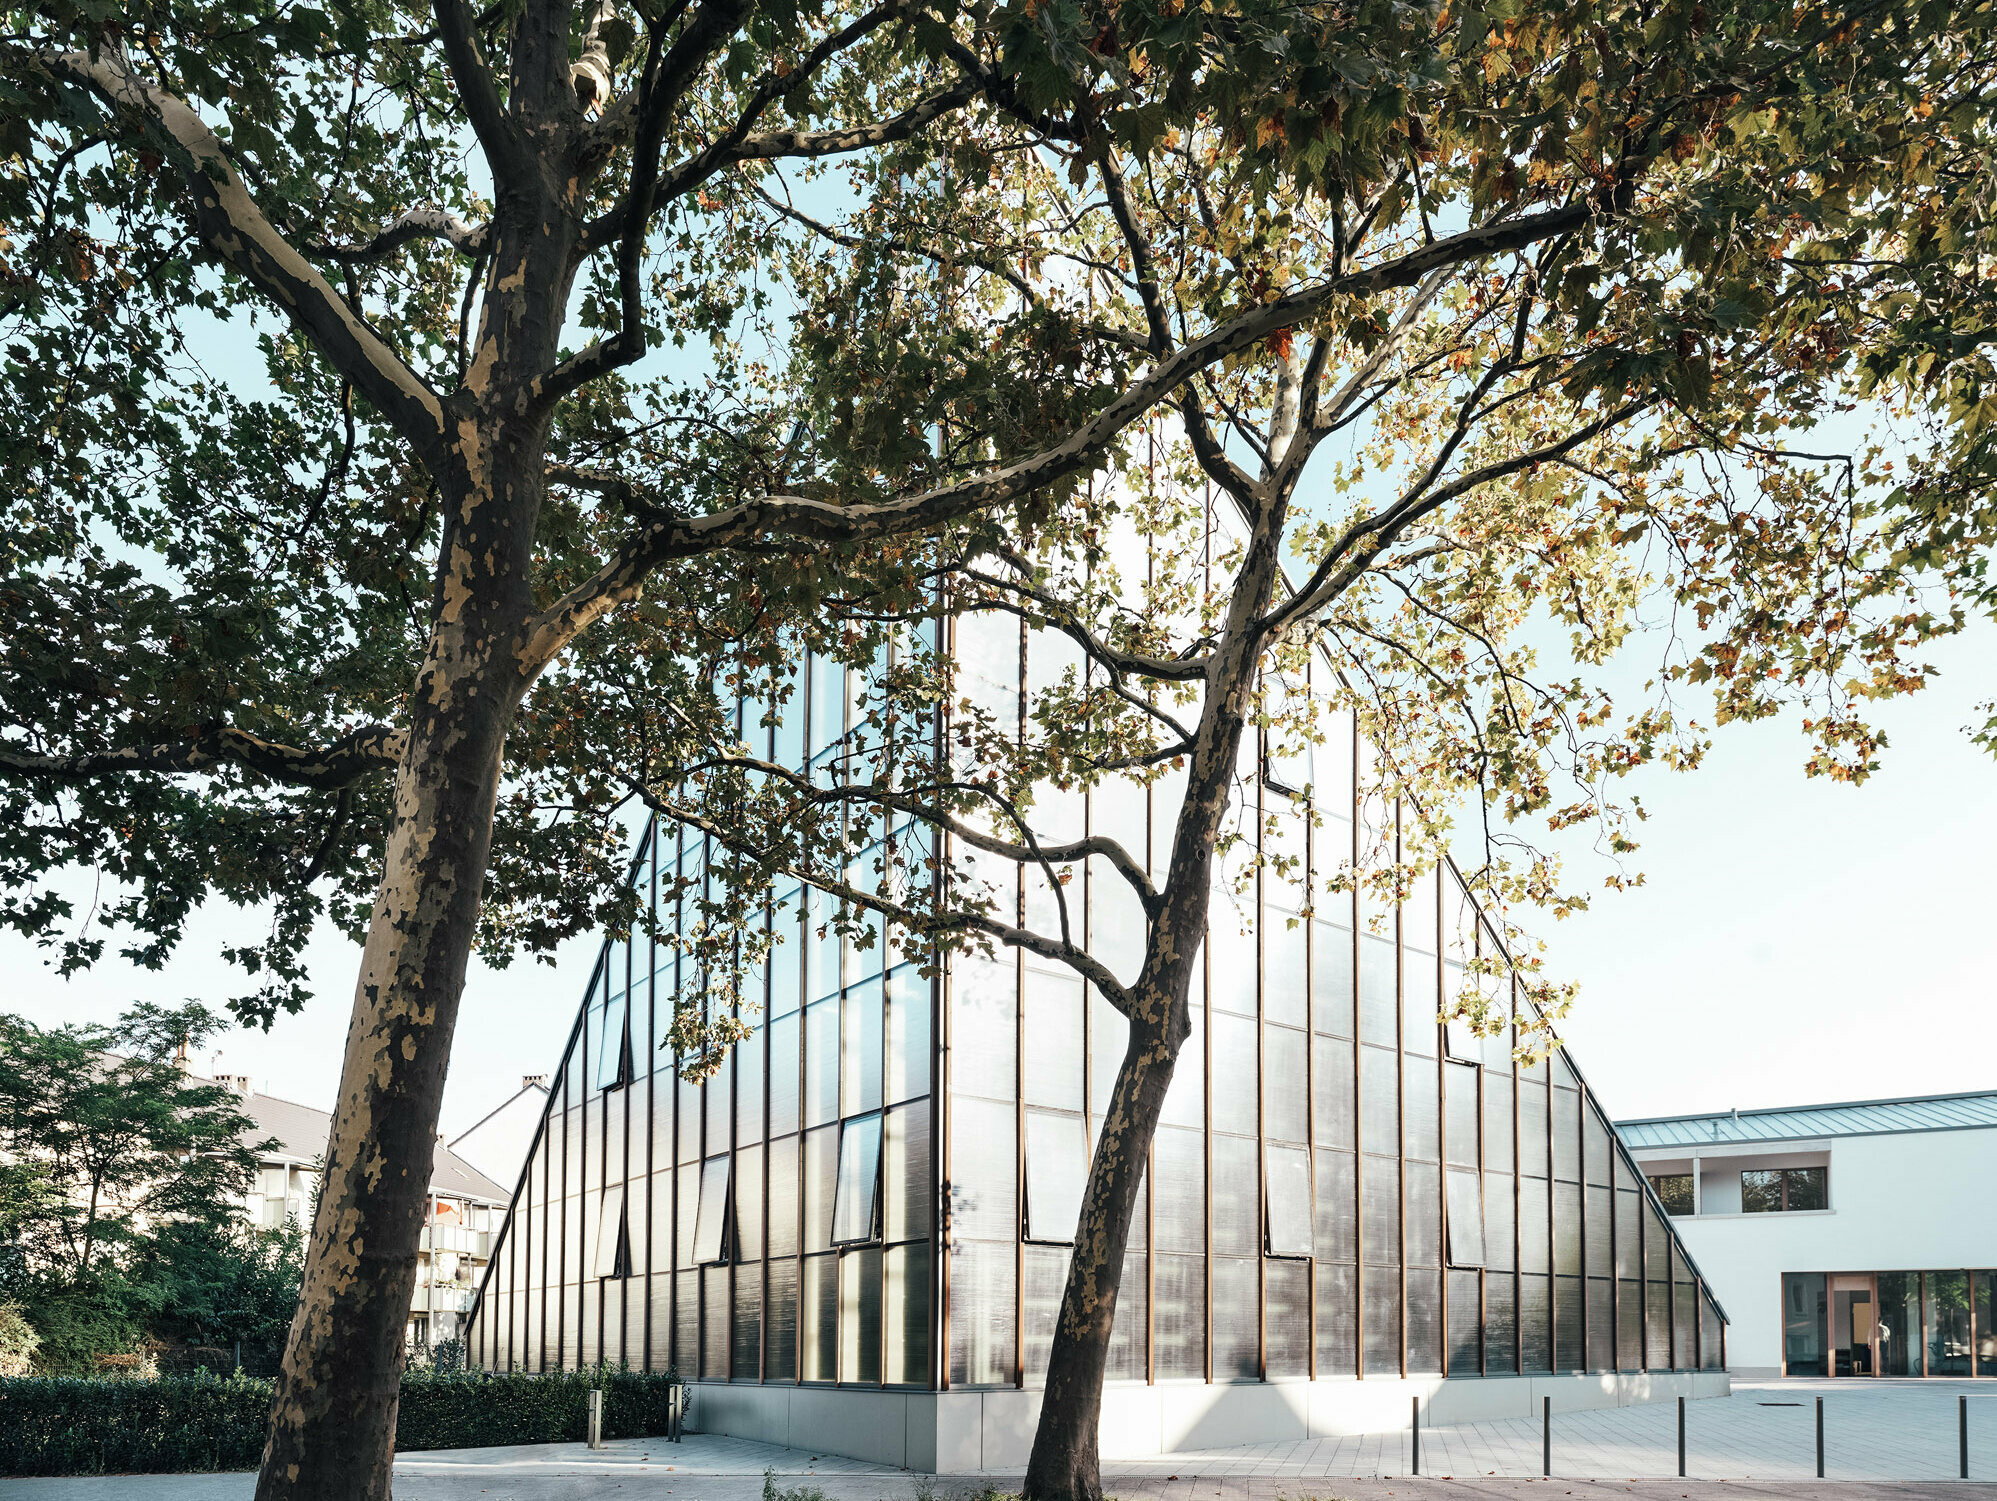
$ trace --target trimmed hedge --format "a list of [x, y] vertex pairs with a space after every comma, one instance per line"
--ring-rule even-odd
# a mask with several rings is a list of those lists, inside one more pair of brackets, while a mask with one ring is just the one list
[[[42, 1476], [254, 1469], [261, 1455], [275, 1385], [269, 1379], [196, 1373], [148, 1379], [49, 1377], [0, 1378], [0, 1474]], [[603, 1388], [605, 1437], [651, 1436], [663, 1433], [674, 1374], [602, 1369], [541, 1374], [409, 1372], [402, 1378], [396, 1445], [401, 1451], [580, 1441], [586, 1437], [588, 1392]]]

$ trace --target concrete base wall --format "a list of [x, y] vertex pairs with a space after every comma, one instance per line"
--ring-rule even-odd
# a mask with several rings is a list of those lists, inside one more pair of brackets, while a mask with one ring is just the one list
[[[1225, 1385], [1192, 1383], [1105, 1387], [1100, 1449], [1105, 1463], [1186, 1450], [1402, 1430], [1410, 1425], [1412, 1400], [1421, 1399], [1424, 1424], [1445, 1425], [1503, 1418], [1536, 1417], [1549, 1396], [1555, 1413], [1729, 1394], [1729, 1376], [1723, 1372], [1657, 1372], [1444, 1379], [1432, 1377]], [[932, 1392], [696, 1383], [689, 1427], [934, 1473], [1025, 1469], [1039, 1415], [1041, 1392], [1010, 1389]]]

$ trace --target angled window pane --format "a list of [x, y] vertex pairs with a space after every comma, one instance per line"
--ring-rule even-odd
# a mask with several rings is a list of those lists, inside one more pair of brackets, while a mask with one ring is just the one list
[[1088, 1168], [1088, 1144], [1085, 1122], [1081, 1115], [1029, 1109], [1026, 1113], [1026, 1237], [1033, 1241], [1067, 1244], [1073, 1242], [1085, 1191]]
[[1267, 1249], [1270, 1256], [1311, 1256], [1314, 1249], [1312, 1188], [1310, 1154], [1301, 1147], [1265, 1146]]
[[708, 1159], [701, 1168], [698, 1212], [694, 1237], [694, 1261], [700, 1265], [722, 1260], [726, 1249], [724, 1232], [729, 1204], [730, 1172], [732, 1157], [724, 1155]]
[[592, 1267], [593, 1275], [600, 1278], [620, 1278], [628, 1275], [629, 1259], [625, 1215], [625, 1189], [621, 1184], [606, 1190], [602, 1198]]
[[832, 1238], [836, 1245], [874, 1240], [880, 1163], [881, 1117], [877, 1114], [846, 1122], [842, 1128]]
[[1452, 1266], [1468, 1268], [1485, 1266], [1485, 1244], [1481, 1189], [1478, 1173], [1470, 1170], [1453, 1168], [1448, 1171], [1446, 1183], [1448, 1223], [1448, 1261]]
[[1480, 1165], [1480, 1116], [1479, 1087], [1482, 1070], [1475, 1065], [1451, 1062], [1443, 1070], [1445, 1155], [1447, 1162], [1460, 1167], [1476, 1167]]
[[627, 997], [620, 992], [610, 1000], [602, 1016], [595, 1074], [595, 1087], [600, 1090], [615, 1088], [629, 1081], [630, 1073], [630, 1050], [627, 1020]]

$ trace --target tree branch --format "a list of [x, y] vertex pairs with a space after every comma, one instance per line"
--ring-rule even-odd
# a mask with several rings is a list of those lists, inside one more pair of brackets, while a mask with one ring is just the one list
[[1428, 493], [1417, 487], [1387, 509], [1350, 526], [1327, 553], [1305, 586], [1255, 624], [1262, 634], [1277, 634], [1324, 608], [1372, 565], [1406, 528], [1465, 492], [1543, 462], [1550, 462], [1645, 410], [1652, 401], [1632, 401], [1577, 429], [1553, 443], [1479, 467]]
[[531, 180], [536, 170], [534, 154], [501, 99], [493, 70], [479, 46], [476, 18], [464, 0], [433, 0], [433, 9], [449, 72], [473, 129], [492, 166], [495, 180], [516, 183]]
[[433, 209], [417, 209], [406, 213], [359, 246], [347, 247], [325, 244], [309, 244], [302, 247], [304, 254], [348, 264], [373, 260], [412, 240], [424, 238], [445, 240], [462, 254], [475, 257], [491, 249], [492, 224], [473, 226], [448, 211]]
[[0, 774], [19, 780], [48, 779], [68, 785], [135, 773], [185, 774], [239, 765], [277, 782], [323, 790], [341, 790], [371, 774], [392, 770], [400, 762], [407, 732], [380, 725], [362, 727], [321, 748], [301, 748], [262, 739], [230, 726], [210, 727], [185, 741], [58, 756], [32, 754], [0, 747]]
[[1338, 297], [1365, 296], [1417, 284], [1434, 272], [1569, 231], [1604, 211], [1588, 199], [1555, 210], [1467, 230], [1371, 268], [1343, 274], [1248, 309], [1163, 358], [1067, 437], [1022, 459], [942, 487], [886, 501], [847, 505], [803, 496], [771, 494], [705, 515], [662, 519], [631, 538], [594, 575], [531, 619], [518, 649], [522, 668], [531, 678], [581, 631], [617, 605], [636, 598], [651, 570], [668, 561], [740, 547], [773, 533], [835, 547], [936, 531], [968, 515], [1003, 504], [1062, 479], [1090, 464], [1110, 440], [1193, 377], [1252, 346], [1276, 330], [1298, 324]]
[[[626, 779], [626, 786], [655, 812], [709, 835], [724, 846], [768, 866], [773, 874], [787, 875], [854, 906], [880, 914], [913, 932], [934, 937], [963, 929], [984, 934], [1008, 946], [1021, 948], [1067, 965], [1090, 982], [1127, 1018], [1135, 1004], [1131, 991], [1101, 961], [1070, 941], [1055, 939], [964, 908], [927, 915], [823, 872], [812, 872], [795, 863], [772, 859], [768, 849], [757, 845], [731, 826], [667, 798], [639, 779]], [[788, 775], [788, 769], [763, 762], [763, 768]]]
[[196, 229], [208, 253], [246, 279], [302, 332], [340, 374], [346, 377], [422, 455], [435, 457], [445, 441], [441, 400], [269, 222], [230, 163], [221, 142], [188, 104], [135, 75], [122, 54], [107, 45], [94, 54], [80, 52], [44, 53], [43, 60], [52, 71], [85, 86], [140, 127], [175, 162], [183, 176]]

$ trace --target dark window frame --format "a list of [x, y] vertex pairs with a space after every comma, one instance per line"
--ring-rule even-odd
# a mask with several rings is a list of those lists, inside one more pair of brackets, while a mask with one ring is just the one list
[[[699, 1266], [729, 1262], [734, 1245], [732, 1203], [734, 1153], [730, 1151], [711, 1156], [701, 1162], [692, 1251], [694, 1265]], [[709, 1220], [710, 1190], [716, 1187], [718, 1178], [718, 1191], [712, 1203], [713, 1220]]]
[[[1828, 1164], [1808, 1166], [1741, 1170], [1742, 1213], [1826, 1212], [1830, 1209]], [[1820, 1200], [1815, 1205], [1795, 1205], [1791, 1203], [1793, 1178], [1805, 1174], [1821, 1174], [1818, 1194], [1812, 1195]], [[1773, 1184], [1760, 1186], [1776, 1188], [1777, 1203], [1771, 1206], [1750, 1208], [1748, 1202], [1748, 1178], [1758, 1175], [1775, 1179]]]
[[[631, 1275], [631, 1261], [628, 1220], [628, 1197], [626, 1185], [619, 1183], [606, 1189], [599, 1210], [598, 1230], [592, 1258], [592, 1273], [597, 1280], [625, 1280]], [[614, 1193], [616, 1202], [614, 1239], [609, 1247], [609, 1268], [605, 1269], [605, 1227], [611, 1224], [608, 1202]]]
[[[884, 1111], [877, 1110], [841, 1121], [834, 1171], [834, 1199], [830, 1229], [830, 1244], [835, 1250], [879, 1244], [881, 1240], [882, 1201], [881, 1180], [883, 1155]], [[848, 1174], [848, 1138], [856, 1129], [870, 1127], [871, 1131], [871, 1174], [859, 1165], [854, 1176]], [[848, 1192], [862, 1192], [868, 1195], [864, 1233], [842, 1235], [842, 1223], [847, 1217], [840, 1212], [846, 1205]]]
[[[1262, 1143], [1264, 1255], [1285, 1260], [1314, 1258], [1315, 1254], [1315, 1171], [1310, 1150], [1304, 1146], [1265, 1139]], [[1280, 1195], [1274, 1192], [1275, 1162], [1279, 1157], [1294, 1170], [1301, 1163], [1302, 1189], [1301, 1221], [1297, 1217], [1297, 1207], [1289, 1190]]]
[[[1667, 1215], [1675, 1218], [1691, 1216], [1695, 1213], [1695, 1197], [1692, 1173], [1645, 1174], [1646, 1180], [1653, 1194]], [[1673, 1197], [1676, 1189], [1667, 1194], [1664, 1183], [1683, 1184], [1683, 1209], [1674, 1207]]]
[[[629, 995], [620, 993], [613, 1006], [607, 1004], [603, 1013], [603, 1026], [591, 1075], [591, 1082], [596, 1092], [605, 1093], [628, 1085], [634, 1076], [629, 1019]], [[610, 1077], [605, 1074], [605, 1053], [613, 1044], [618, 1050]], [[616, 1037], [612, 1038], [609, 1021], [613, 1008], [617, 1016]]]

